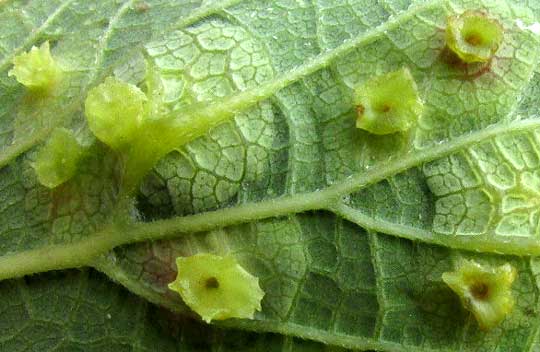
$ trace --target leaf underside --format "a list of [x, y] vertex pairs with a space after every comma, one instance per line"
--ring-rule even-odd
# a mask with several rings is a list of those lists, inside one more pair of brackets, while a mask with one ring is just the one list
[[[533, 351], [539, 349], [540, 195], [539, 44], [536, 1], [477, 0], [473, 1], [265, 1], [103, 0], [98, 2], [7, 0], [0, 3], [0, 279], [0, 351], [341, 351], [347, 349], [394, 351], [474, 351], [478, 350]], [[84, 101], [88, 91], [109, 75], [144, 88], [145, 72], [150, 63], [163, 84], [163, 102], [179, 122], [200, 118], [209, 122], [204, 134], [163, 157], [143, 181], [135, 198], [128, 201], [119, 198], [119, 157], [93, 137], [84, 119]], [[206, 326], [167, 286], [176, 276], [175, 257], [207, 252], [234, 256], [259, 282], [266, 295], [254, 320], [231, 319]], [[425, 109], [411, 133], [376, 136], [355, 128], [354, 86], [371, 78], [406, 66], [415, 78]], [[519, 273], [512, 287], [516, 305], [504, 321], [491, 331], [483, 331], [440, 276], [465, 258], [487, 265], [512, 264]], [[444, 38], [447, 17], [472, 9], [490, 13], [504, 28], [504, 42], [488, 65], [458, 65], [449, 60]], [[88, 149], [74, 179], [52, 190], [40, 185], [31, 166], [41, 145], [58, 125], [72, 130]], [[62, 95], [35, 99], [7, 73], [15, 56], [48, 40], [67, 77]], [[48, 269], [72, 269], [40, 274]]]

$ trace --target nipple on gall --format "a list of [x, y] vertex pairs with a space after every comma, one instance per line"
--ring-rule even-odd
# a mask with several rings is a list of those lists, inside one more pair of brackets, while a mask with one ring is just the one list
[[378, 135], [382, 135], [406, 131], [416, 124], [419, 117], [422, 113], [423, 109], [423, 104], [420, 98], [417, 87], [413, 77], [407, 67], [402, 69], [372, 78], [364, 83], [356, 87], [354, 91], [354, 101], [357, 118], [356, 127]]
[[176, 280], [169, 284], [170, 289], [179, 293], [185, 303], [205, 321], [220, 320], [231, 318], [245, 318], [252, 319], [255, 311], [262, 309], [260, 303], [264, 294], [258, 283], [258, 279], [241, 267], [233, 256], [221, 256], [210, 254], [198, 254], [188, 257], [178, 257], [176, 261], [178, 272]]
[[460, 15], [448, 17], [446, 31], [446, 43], [449, 49], [454, 53], [465, 63], [485, 63], [491, 60], [501, 45], [503, 40], [503, 28], [496, 20], [489, 18], [485, 13], [471, 11], [467, 11]]
[[57, 128], [52, 133], [45, 145], [39, 150], [36, 160], [32, 165], [36, 173], [39, 183], [49, 188], [55, 188], [64, 183], [73, 177], [77, 170], [79, 161], [83, 154], [83, 148], [78, 142], [72, 132], [63, 128]]
[[464, 260], [458, 266], [454, 272], [447, 272], [442, 275], [443, 280], [459, 297], [464, 307], [473, 314], [482, 330], [488, 330], [496, 326], [504, 320], [507, 315], [511, 313], [515, 302], [512, 293], [511, 287], [517, 275], [517, 271], [514, 267], [507, 263], [501, 266], [493, 267], [481, 265], [473, 261], [468, 261]]
[[31, 90], [36, 91], [46, 92], [54, 89], [57, 84], [60, 80], [62, 75], [62, 70], [58, 64], [51, 55], [49, 42], [44, 42], [39, 48], [34, 46], [29, 51], [16, 56], [13, 60], [14, 67], [8, 73], [9, 76], [14, 76], [18, 82], [22, 84]]
[[139, 2], [134, 5], [135, 10], [140, 13], [144, 13], [150, 10], [150, 5], [147, 3], [143, 1], [141, 2]]
[[140, 131], [144, 110], [144, 104], [147, 99], [145, 94], [136, 86], [123, 82], [112, 77], [109, 77], [101, 84], [91, 90], [88, 94], [85, 104], [85, 112], [90, 129], [99, 140], [116, 150], [120, 149], [130, 143]]

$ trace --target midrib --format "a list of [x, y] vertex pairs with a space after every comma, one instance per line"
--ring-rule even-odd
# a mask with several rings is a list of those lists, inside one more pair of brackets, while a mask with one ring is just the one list
[[[151, 240], [158, 240], [177, 237], [187, 233], [197, 233], [241, 223], [313, 210], [324, 209], [341, 213], [354, 221], [355, 217], [348, 216], [341, 201], [342, 197], [406, 170], [451, 154], [459, 150], [492, 138], [500, 134], [531, 130], [540, 127], [540, 120], [524, 120], [505, 124], [497, 125], [457, 138], [446, 144], [440, 144], [422, 151], [412, 152], [388, 165], [375, 167], [347, 178], [343, 182], [315, 192], [298, 194], [251, 204], [247, 204], [189, 216], [151, 222], [125, 225], [121, 227], [109, 226], [97, 233], [77, 242], [66, 244], [49, 246], [0, 257], [0, 280], [51, 270], [85, 266], [95, 257], [121, 245]], [[479, 247], [486, 251], [517, 252], [522, 255], [540, 255], [540, 243], [533, 240], [509, 243], [470, 239], [459, 241], [454, 237], [448, 237], [447, 243], [436, 236], [423, 230], [414, 231], [400, 232], [401, 225], [390, 224], [381, 220], [369, 218], [365, 222], [366, 228], [375, 230], [380, 227], [389, 226], [396, 230], [390, 231], [393, 235], [430, 243], [444, 244], [454, 248], [471, 249]]]

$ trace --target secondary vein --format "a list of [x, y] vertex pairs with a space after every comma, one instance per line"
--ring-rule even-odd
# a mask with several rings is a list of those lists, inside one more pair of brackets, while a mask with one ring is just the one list
[[[302, 193], [252, 204], [247, 204], [194, 215], [135, 225], [129, 236], [133, 242], [164, 238], [181, 232], [185, 233], [205, 231], [234, 224], [272, 217], [284, 216], [288, 214], [320, 209], [335, 210], [340, 203], [342, 197], [409, 169], [451, 154], [468, 147], [501, 134], [525, 131], [540, 127], [540, 120], [523, 120], [515, 122], [497, 125], [457, 138], [447, 144], [439, 144], [421, 151], [415, 151], [391, 161], [353, 175], [341, 182], [328, 187], [322, 190], [309, 193]], [[417, 239], [430, 240], [425, 236], [418, 235]]]
[[[7, 165], [19, 156], [27, 151], [45, 139], [53, 128], [41, 128], [34, 133], [24, 137], [13, 144], [2, 149], [0, 153], [0, 169]], [[104, 54], [115, 26], [132, 5], [135, 1], [131, 0], [123, 4], [116, 13], [111, 21], [99, 43], [99, 49], [96, 58], [96, 68], [91, 71], [87, 84], [83, 88], [80, 95], [81, 102], [85, 98], [86, 90], [94, 84], [99, 77], [98, 70], [104, 59]], [[56, 18], [74, 1], [68, 0], [55, 10], [55, 12], [19, 47], [14, 50], [11, 54], [0, 61], [0, 71], [4, 70], [11, 62], [14, 56], [19, 53], [35, 41], [39, 36], [48, 26]], [[234, 5], [242, 0], [227, 0], [202, 7], [198, 9], [181, 21], [175, 24], [172, 28], [182, 28], [190, 25], [201, 19], [226, 8]], [[76, 110], [79, 105], [74, 105]]]
[[374, 41], [386, 32], [396, 28], [403, 22], [412, 18], [421, 12], [441, 6], [442, 1], [436, 0], [426, 4], [420, 5], [413, 8], [375, 28], [345, 42], [334, 49], [324, 52], [303, 64], [292, 70], [282, 74], [270, 81], [252, 89], [246, 90], [223, 99], [216, 103], [207, 105], [207, 103], [194, 104], [189, 110], [189, 112], [183, 111], [182, 119], [193, 121], [198, 121], [202, 124], [208, 125], [208, 121], [213, 121], [217, 119], [221, 122], [233, 116], [238, 112], [243, 110], [257, 103], [270, 97], [280, 90], [293, 83], [329, 65], [341, 56], [362, 45], [366, 45]]
[[439, 144], [430, 148], [412, 153], [400, 158], [389, 165], [382, 165], [352, 176], [343, 182], [315, 192], [298, 194], [270, 200], [188, 216], [145, 223], [137, 223], [120, 227], [108, 226], [103, 230], [80, 241], [63, 245], [54, 245], [0, 257], [0, 280], [44, 271], [77, 267], [88, 265], [99, 255], [121, 245], [151, 240], [159, 240], [177, 237], [183, 234], [201, 232], [232, 225], [266, 218], [283, 216], [312, 210], [323, 209], [334, 211], [370, 229], [387, 231], [398, 236], [434, 243], [449, 245], [455, 248], [477, 248], [489, 251], [505, 249], [505, 252], [525, 254], [540, 254], [540, 243], [532, 240], [508, 244], [491, 240], [478, 241], [474, 239], [448, 240], [433, 236], [424, 231], [405, 231], [401, 225], [390, 226], [387, 222], [362, 216], [343, 207], [340, 199], [346, 195], [406, 170], [448, 155], [501, 134], [525, 131], [540, 127], [540, 120], [523, 120], [515, 122], [497, 125], [457, 138], [446, 144]]
[[47, 28], [57, 17], [63, 13], [74, 0], [67, 0], [62, 3], [62, 5], [58, 6], [50, 16], [39, 27], [32, 30], [26, 40], [18, 47], [13, 50], [10, 54], [5, 56], [0, 62], [0, 71], [2, 71], [9, 65], [10, 65], [14, 57], [21, 52], [41, 36]]

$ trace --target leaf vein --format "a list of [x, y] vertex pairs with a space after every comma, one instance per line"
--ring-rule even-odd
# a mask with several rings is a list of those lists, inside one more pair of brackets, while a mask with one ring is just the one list
[[10, 65], [14, 57], [21, 52], [26, 49], [29, 45], [34, 43], [53, 21], [65, 11], [74, 0], [66, 0], [63, 4], [58, 7], [47, 19], [41, 26], [31, 32], [31, 33], [23, 43], [23, 44], [15, 49], [8, 55], [4, 59], [0, 60], [0, 71], [4, 71], [6, 67]]

